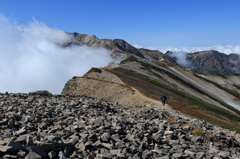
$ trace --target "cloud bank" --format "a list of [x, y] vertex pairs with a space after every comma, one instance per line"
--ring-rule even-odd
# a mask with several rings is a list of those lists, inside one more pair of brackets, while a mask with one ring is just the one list
[[16, 93], [21, 92], [25, 93], [37, 90], [47, 90], [55, 94], [59, 94], [68, 80], [74, 76], [81, 76], [85, 73], [92, 67], [103, 67], [114, 60], [110, 57], [110, 52], [103, 48], [92, 48], [85, 46], [76, 46], [63, 48], [58, 45], [72, 40], [72, 37], [61, 30], [49, 27], [43, 23], [34, 20], [26, 25], [19, 25], [12, 22], [4, 16], [0, 15], [0, 88], [0, 92], [4, 93], [5, 91]]
[[[145, 48], [151, 50], [158, 50], [164, 53], [168, 51], [177, 52], [184, 52], [191, 53], [200, 51], [211, 50], [215, 50], [221, 52], [219, 53], [232, 54], [230, 53], [240, 54], [240, 45], [224, 45], [226, 46], [220, 45], [214, 45], [216, 46], [206, 47], [182, 47], [178, 48], [174, 47], [151, 47], [153, 46], [148, 47], [144, 47]], [[134, 45], [134, 47], [139, 48], [144, 48], [142, 47], [144, 46], [138, 45]]]
[[176, 62], [180, 65], [187, 68], [193, 69], [195, 67], [193, 66], [192, 66], [191, 62], [186, 60], [187, 54], [187, 52], [179, 51], [181, 52], [173, 52], [168, 55], [171, 57], [176, 58]]

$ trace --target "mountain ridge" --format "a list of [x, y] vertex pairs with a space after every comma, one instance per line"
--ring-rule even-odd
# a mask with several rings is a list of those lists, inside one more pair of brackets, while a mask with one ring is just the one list
[[[168, 65], [164, 62], [160, 64], [161, 66], [152, 65], [141, 60], [141, 58], [132, 55], [119, 64], [113, 64], [114, 66], [109, 65], [105, 68], [94, 68], [85, 74], [81, 79], [87, 79], [82, 83], [78, 83], [78, 78], [70, 80], [67, 82], [63, 90], [62, 94], [73, 94], [77, 95], [81, 93], [85, 93], [89, 96], [93, 96], [98, 98], [102, 98], [117, 102], [121, 104], [132, 106], [137, 105], [136, 100], [139, 95], [134, 98], [132, 97], [136, 92], [154, 100], [159, 102], [152, 102], [148, 98], [148, 105], [143, 102], [137, 104], [142, 105], [157, 106], [161, 107], [160, 97], [163, 93], [168, 96], [168, 104], [176, 109], [184, 112], [189, 115], [198, 114], [196, 117], [205, 117], [208, 122], [219, 122], [221, 124], [228, 123], [225, 127], [232, 125], [232, 130], [237, 125], [239, 125], [240, 117], [240, 111], [225, 103], [227, 101], [240, 105], [239, 97], [239, 93], [235, 94], [227, 89], [225, 90], [217, 85], [214, 81], [210, 82], [201, 78], [206, 78], [209, 76], [198, 75], [188, 70], [184, 70], [180, 67], [176, 65]], [[130, 92], [126, 91], [119, 92], [120, 88], [111, 87], [111, 81], [109, 84], [108, 88], [103, 84], [94, 82], [87, 84], [89, 81], [88, 77], [92, 77], [100, 79], [106, 71], [118, 77], [126, 86], [138, 91], [135, 92], [130, 90]], [[214, 78], [220, 78], [223, 80], [227, 79], [220, 76]], [[90, 90], [87, 88], [93, 87], [95, 91]], [[108, 79], [103, 82], [106, 83]], [[236, 89], [238, 88], [231, 85]], [[138, 100], [141, 101], [140, 97]]]
[[[177, 65], [181, 65], [177, 61], [179, 57], [175, 56], [169, 56], [173, 53], [170, 51], [166, 52], [165, 54], [157, 50], [152, 50], [141, 48], [136, 48], [131, 45], [124, 40], [120, 39], [98, 39], [95, 35], [91, 35], [75, 33], [68, 33], [74, 36], [74, 40], [82, 43], [90, 47], [103, 47], [111, 51], [111, 56], [115, 58], [119, 57], [124, 58], [131, 54], [142, 58], [147, 60], [154, 61], [161, 61], [163, 60], [172, 64]], [[192, 66], [187, 68], [191, 69], [193, 72], [198, 73], [229, 74], [240, 73], [240, 59], [239, 55], [233, 53], [228, 55], [219, 52], [215, 50], [208, 50], [206, 51], [202, 51], [191, 53], [187, 53], [186, 57], [181, 57], [180, 61], [181, 60], [186, 60]]]
[[[233, 68], [232, 64], [230, 68], [226, 68], [227, 64], [231, 64], [230, 58], [238, 63], [238, 55], [234, 54], [227, 55], [214, 50], [204, 51], [186, 54], [186, 61], [196, 65], [191, 68], [184, 67], [178, 64], [179, 57], [170, 55], [175, 53], [169, 51], [164, 54], [156, 50], [140, 49], [135, 48], [123, 40], [119, 39], [110, 40], [108, 39], [98, 39], [96, 36], [83, 34], [74, 33], [77, 40], [85, 45], [92, 47], [103, 47], [110, 50], [112, 58], [119, 57], [124, 58], [119, 64], [115, 63], [110, 63], [104, 68], [93, 68], [86, 73], [83, 77], [74, 79], [68, 81], [63, 89], [62, 94], [73, 94], [78, 95], [85, 92], [88, 96], [92, 96], [118, 102], [125, 105], [133, 106], [137, 104], [142, 105], [157, 106], [161, 106], [160, 97], [163, 94], [168, 96], [168, 104], [176, 109], [184, 112], [188, 115], [213, 123], [220, 125], [226, 128], [240, 132], [239, 126], [240, 120], [240, 111], [235, 106], [240, 106], [240, 82], [238, 74], [229, 74], [229, 70]], [[106, 72], [119, 78], [124, 87], [117, 87], [109, 79], [102, 81], [102, 77]], [[207, 72], [201, 72], [202, 69]], [[217, 61], [215, 63], [211, 60]], [[221, 65], [213, 66], [215, 64]], [[91, 87], [95, 88], [90, 90]], [[139, 102], [137, 99], [139, 96]], [[226, 73], [225, 75], [221, 73]]]

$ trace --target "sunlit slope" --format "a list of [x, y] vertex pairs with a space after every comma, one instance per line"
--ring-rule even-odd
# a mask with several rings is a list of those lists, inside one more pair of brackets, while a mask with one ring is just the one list
[[[161, 106], [160, 101], [159, 103], [162, 94], [167, 95], [168, 99], [167, 103], [172, 107], [188, 115], [196, 117], [232, 130], [240, 130], [240, 111], [223, 102], [226, 101], [238, 104], [238, 92], [225, 87], [221, 87], [215, 82], [203, 77], [203, 75], [195, 74], [188, 70], [181, 67], [164, 62], [153, 63], [134, 56], [130, 56], [118, 65], [115, 64], [114, 67], [109, 66], [103, 69], [92, 69], [82, 77], [70, 80], [64, 87], [63, 94], [89, 94], [99, 98], [102, 98], [116, 102], [120, 102], [134, 106], [134, 104], [144, 104], [144, 102], [136, 102], [139, 101], [143, 101], [139, 94], [149, 98], [145, 104], [150, 106], [157, 105]], [[117, 84], [123, 87], [112, 87]], [[86, 83], [90, 87], [83, 88]], [[89, 84], [93, 79], [99, 82], [93, 82]], [[151, 103], [151, 99], [156, 102]], [[107, 71], [109, 75], [105, 75]], [[77, 83], [81, 81], [81, 85]], [[112, 80], [117, 78], [119, 80]], [[80, 91], [78, 87], [82, 88]], [[94, 87], [94, 89], [88, 89]]]
[[[215, 119], [219, 119], [226, 122], [232, 122], [236, 124], [237, 127], [239, 123], [239, 110], [232, 107], [224, 102], [222, 101], [229, 101], [239, 104], [238, 101], [239, 95], [236, 91], [228, 89], [224, 87], [220, 87], [213, 81], [209, 82], [195, 74], [181, 67], [165, 63], [158, 63], [158, 65], [146, 63], [138, 60], [132, 56], [122, 62], [121, 67], [110, 70], [113, 73], [117, 74], [123, 81], [129, 85], [136, 87], [158, 98], [163, 94], [167, 95], [169, 100], [169, 104], [178, 109], [190, 115], [198, 116], [200, 118], [204, 118], [208, 120], [213, 120], [210, 122], [216, 122]], [[136, 79], [140, 80], [142, 82], [136, 82]], [[210, 119], [211, 116], [214, 119]], [[139, 64], [138, 69], [136, 69]], [[224, 126], [228, 126], [227, 124]]]

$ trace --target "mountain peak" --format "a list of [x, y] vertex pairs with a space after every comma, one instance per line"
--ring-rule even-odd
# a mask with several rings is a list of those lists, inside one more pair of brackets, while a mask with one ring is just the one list
[[[240, 73], [240, 59], [238, 55], [234, 54], [227, 55], [219, 52], [215, 50], [210, 50], [202, 51], [191, 53], [186, 53], [178, 56], [176, 52], [167, 51], [165, 54], [157, 50], [150, 50], [142, 48], [136, 48], [124, 40], [122, 39], [99, 39], [94, 35], [81, 34], [77, 33], [73, 33], [76, 41], [81, 42], [78, 44], [83, 44], [92, 47], [103, 47], [107, 49], [111, 52], [111, 56], [114, 58], [120, 57], [125, 58], [129, 55], [134, 55], [147, 60], [152, 61], [165, 61], [174, 65], [181, 65], [189, 68], [196, 73], [206, 73], [223, 74], [227, 74]], [[186, 63], [188, 65], [182, 65]]]

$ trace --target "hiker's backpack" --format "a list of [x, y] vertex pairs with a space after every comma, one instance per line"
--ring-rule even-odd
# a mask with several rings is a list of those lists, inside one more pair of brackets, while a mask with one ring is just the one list
[[162, 96], [162, 100], [166, 100], [168, 98], [166, 96]]

